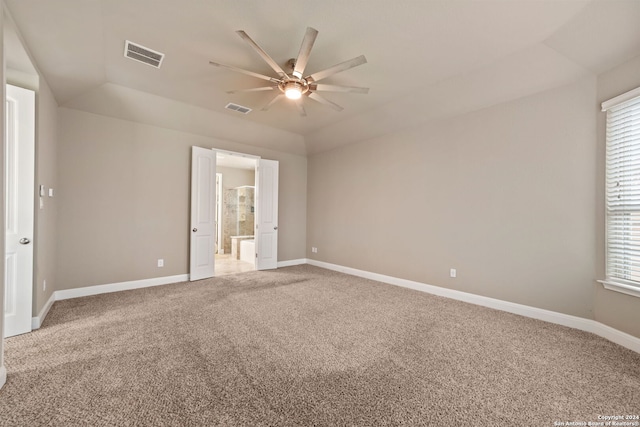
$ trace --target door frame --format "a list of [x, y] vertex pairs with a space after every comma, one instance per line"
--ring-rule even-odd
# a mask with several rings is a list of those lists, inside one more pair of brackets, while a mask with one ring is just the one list
[[[223, 202], [222, 197], [223, 181], [222, 173], [216, 171], [216, 187], [215, 191], [216, 205], [216, 230], [217, 234], [215, 239], [217, 247], [217, 252], [213, 252], [216, 254], [224, 254], [223, 235], [222, 219], [223, 215]], [[217, 167], [217, 159], [216, 161], [216, 169]]]
[[[260, 184], [260, 176], [259, 169], [261, 156], [227, 150], [226, 150], [213, 147], [209, 149], [214, 153], [214, 158], [216, 159], [214, 169], [216, 169], [217, 163], [217, 157], [218, 153], [226, 155], [237, 156], [256, 160], [254, 184], [257, 190]], [[259, 233], [256, 232], [257, 221], [254, 224], [254, 233], [255, 247], [260, 248], [260, 240]], [[261, 208], [257, 196], [255, 209], [256, 211], [256, 219], [258, 216]], [[212, 186], [213, 190], [213, 195], [214, 201], [216, 196], [217, 188], [215, 184], [215, 177], [214, 177]], [[211, 250], [211, 254], [215, 259], [215, 245], [216, 239], [213, 239]], [[194, 191], [193, 172], [192, 177], [191, 193], [193, 198]], [[193, 260], [192, 256], [193, 250], [190, 250], [190, 265], [193, 264]], [[254, 267], [258, 270], [258, 263], [256, 259], [254, 262]], [[214, 269], [211, 277], [215, 277], [215, 267]], [[190, 203], [190, 210], [192, 210], [192, 203]], [[217, 227], [214, 226], [214, 229], [217, 233]], [[189, 280], [194, 280], [191, 276]], [[206, 149], [203, 147], [197, 147], [199, 148]], [[277, 247], [277, 240], [276, 242], [276, 249]], [[215, 208], [215, 202], [214, 204], [214, 210]], [[276, 263], [276, 269], [277, 267], [277, 261]]]
[[[261, 157], [259, 156], [238, 152], [214, 148], [211, 149], [216, 153], [216, 160], [217, 158], [217, 154], [221, 154], [231, 156], [237, 156], [255, 160], [254, 173], [254, 187], [257, 187], [258, 179], [258, 167]], [[258, 248], [258, 237], [256, 232], [257, 216], [260, 208], [258, 204], [256, 199], [255, 203], [254, 229], [254, 233], [255, 247]], [[257, 262], [254, 258], [254, 268], [257, 269]], [[217, 160], [216, 165], [217, 167]]]

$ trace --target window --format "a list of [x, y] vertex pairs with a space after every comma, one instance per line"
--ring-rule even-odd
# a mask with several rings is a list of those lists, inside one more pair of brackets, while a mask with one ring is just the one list
[[605, 102], [602, 106], [607, 115], [606, 134], [606, 242], [607, 246], [606, 259], [606, 280], [602, 281], [606, 288], [640, 297], [640, 88]]

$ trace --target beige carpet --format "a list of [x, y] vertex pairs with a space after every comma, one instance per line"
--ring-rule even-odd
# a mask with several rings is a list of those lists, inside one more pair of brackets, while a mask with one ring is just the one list
[[187, 284], [178, 284], [56, 302], [40, 330], [6, 340], [7, 383], [0, 393], [0, 425], [177, 426], [253, 426], [418, 425], [441, 426], [554, 426], [554, 422], [597, 421], [599, 415], [640, 414], [640, 355], [590, 334], [502, 312], [307, 266], [296, 266], [269, 272], [251, 272]]

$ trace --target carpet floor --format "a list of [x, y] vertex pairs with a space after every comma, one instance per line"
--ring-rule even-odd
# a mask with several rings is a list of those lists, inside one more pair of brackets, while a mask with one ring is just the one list
[[8, 381], [0, 392], [0, 425], [5, 426], [147, 426], [373, 426], [396, 425], [460, 426], [556, 426], [568, 422], [596, 422], [599, 416], [640, 414], [640, 355], [592, 334], [478, 306], [305, 265], [264, 272], [256, 271], [211, 279], [61, 301], [55, 303], [40, 330], [5, 340]]

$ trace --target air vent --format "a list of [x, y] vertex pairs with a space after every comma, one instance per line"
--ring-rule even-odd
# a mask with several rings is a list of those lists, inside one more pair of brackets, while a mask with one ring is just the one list
[[226, 109], [228, 109], [239, 112], [243, 114], [247, 114], [253, 110], [250, 108], [235, 104], [231, 103], [230, 103], [225, 106]]
[[125, 46], [124, 56], [131, 59], [141, 62], [154, 67], [155, 68], [160, 68], [161, 65], [164, 58], [164, 54], [136, 44], [131, 42], [127, 40]]

